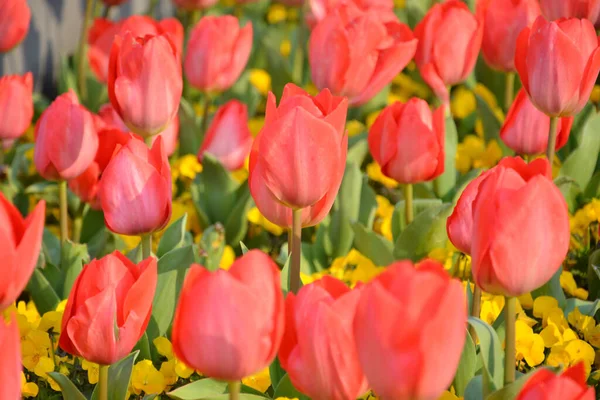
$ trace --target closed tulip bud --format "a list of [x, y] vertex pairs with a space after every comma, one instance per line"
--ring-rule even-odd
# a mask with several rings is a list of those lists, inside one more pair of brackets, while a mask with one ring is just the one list
[[172, 0], [173, 4], [177, 7], [188, 11], [199, 10], [203, 10], [211, 7], [216, 4], [218, 0]]
[[23, 218], [15, 206], [11, 204], [0, 191], [0, 254], [2, 254], [2, 262], [0, 266], [0, 272], [4, 278], [0, 282], [0, 312], [16, 301], [28, 282], [37, 263], [41, 246], [45, 217], [45, 202], [41, 200], [27, 218]]
[[443, 106], [432, 112], [425, 100], [413, 98], [405, 104], [398, 102], [385, 108], [376, 120], [369, 132], [368, 141], [370, 150], [373, 157], [381, 167], [382, 173], [400, 183], [409, 184], [433, 180], [444, 172], [444, 152], [445, 132], [444, 111]]
[[374, 11], [380, 14], [386, 14], [393, 13], [394, 8], [394, 4], [393, 0], [352, 0], [346, 3], [339, 0], [308, 0], [309, 10], [306, 16], [306, 21], [311, 30], [319, 22], [332, 13], [342, 4], [347, 4], [348, 3], [363, 11]]
[[205, 153], [209, 153], [216, 157], [228, 170], [232, 171], [242, 167], [251, 149], [253, 139], [248, 126], [248, 114], [246, 105], [237, 100], [232, 100], [219, 108], [213, 119], [197, 156], [201, 162]]
[[26, 0], [4, 0], [0, 2], [0, 53], [7, 52], [15, 47], [24, 39], [28, 32], [31, 16], [31, 12]]
[[113, 107], [130, 130], [145, 138], [159, 133], [164, 130], [177, 114], [183, 86], [179, 56], [176, 48], [166, 35], [135, 37], [130, 31], [121, 36], [116, 36], [112, 46], [109, 64], [108, 85], [109, 98]]
[[551, 400], [555, 399], [568, 400], [596, 400], [596, 395], [594, 387], [588, 387], [586, 381], [586, 374], [584, 362], [580, 362], [565, 370], [562, 374], [558, 375], [545, 368], [541, 368], [530, 377], [517, 395], [516, 400]]
[[174, 318], [172, 333], [173, 350], [181, 361], [206, 375], [221, 380], [236, 381], [260, 371], [272, 363], [280, 344], [285, 324], [283, 295], [280, 288], [280, 273], [276, 265], [266, 254], [256, 250], [252, 250], [235, 261], [228, 271], [220, 269], [214, 272], [210, 272], [200, 265], [192, 265], [185, 279]]
[[[550, 117], [537, 109], [531, 102], [527, 96], [526, 92], [522, 89], [517, 96], [509, 111], [503, 126], [500, 132], [500, 136], [504, 143], [518, 154], [527, 155], [531, 155], [543, 153], [546, 149], [548, 144], [548, 135], [550, 124]], [[556, 150], [560, 149], [567, 143], [573, 122], [574, 117], [565, 117], [559, 119], [557, 126]]]
[[252, 24], [249, 22], [241, 29], [238, 19], [232, 16], [207, 16], [202, 18], [194, 27], [191, 32], [184, 64], [185, 75], [192, 86], [205, 92], [221, 92], [230, 88], [238, 79], [245, 67], [251, 53], [253, 31]]
[[540, 0], [540, 4], [543, 15], [549, 20], [557, 20], [561, 18], [586, 18], [592, 22], [596, 27], [600, 22], [600, 0]]
[[312, 31], [309, 46], [309, 57], [312, 79], [319, 89], [328, 89], [336, 95], [348, 97], [351, 105], [357, 106], [366, 103], [385, 87], [410, 61], [414, 55], [417, 47], [417, 41], [410, 29], [388, 13], [380, 13], [374, 10], [364, 12], [353, 6], [343, 6], [325, 17]]
[[151, 256], [136, 265], [120, 252], [116, 251], [98, 260], [94, 260], [85, 266], [75, 281], [69, 296], [63, 316], [61, 333], [59, 344], [62, 349], [72, 355], [82, 357], [88, 361], [102, 365], [110, 365], [128, 355], [145, 332], [150, 318], [157, 281], [157, 261]]
[[171, 172], [167, 157], [162, 144], [162, 138], [158, 139], [150, 150], [140, 139], [131, 136], [125, 145], [113, 157], [108, 164], [102, 175], [98, 190], [98, 194], [104, 215], [106, 226], [113, 232], [126, 235], [139, 235], [148, 234], [164, 228], [170, 219], [172, 210], [171, 197]]
[[547, 159], [539, 159], [527, 165], [521, 158], [512, 158], [508, 163], [500, 164], [489, 171], [486, 177], [480, 184], [473, 205], [473, 221], [471, 251], [472, 259], [472, 271], [475, 283], [483, 290], [490, 293], [512, 297], [519, 296], [538, 288], [548, 281], [560, 267], [567, 253], [570, 239], [569, 217], [566, 203], [560, 191], [551, 180], [551, 169]]
[[515, 64], [523, 85], [533, 104], [541, 111], [550, 116], [574, 116], [584, 107], [589, 98], [600, 69], [600, 54], [595, 28], [589, 20], [572, 19], [549, 22], [540, 15], [531, 28], [525, 28], [518, 37]]
[[115, 36], [120, 34], [124, 34], [129, 30], [134, 36], [159, 35], [164, 34], [171, 42], [176, 49], [179, 56], [181, 56], [183, 46], [184, 34], [184, 29], [180, 22], [175, 18], [169, 18], [158, 21], [146, 16], [138, 15], [134, 15], [120, 21], [113, 21], [103, 18], [96, 18], [93, 23], [89, 31], [88, 38], [88, 59], [90, 66], [96, 77], [101, 82], [106, 83], [108, 79], [109, 61], [111, 49]]
[[439, 262], [427, 260], [414, 267], [410, 261], [398, 262], [389, 266], [386, 270], [363, 288], [354, 319], [354, 332], [361, 366], [373, 391], [382, 399], [436, 400], [450, 386], [458, 366], [466, 335], [467, 321], [467, 305], [463, 287], [459, 281], [451, 279]]
[[265, 123], [261, 131], [255, 139], [250, 155], [249, 166], [249, 188], [259, 210], [270, 221], [281, 226], [290, 227], [292, 222], [292, 209], [302, 209], [302, 226], [311, 226], [317, 224], [329, 213], [339, 189], [345, 168], [347, 149], [347, 136], [345, 132], [345, 122], [347, 111], [347, 102], [345, 98], [332, 96], [327, 89], [312, 97], [292, 83], [285, 86], [279, 107], [277, 107], [275, 97], [271, 92], [268, 96]]
[[451, 0], [435, 5], [430, 9], [424, 18], [415, 28], [415, 35], [419, 41], [415, 57], [415, 61], [425, 82], [432, 88], [438, 98], [446, 104], [449, 100], [448, 86], [463, 82], [474, 68], [481, 45], [483, 36], [483, 22], [480, 18], [473, 15], [466, 4], [459, 0]]
[[0, 398], [8, 400], [21, 400], [21, 378], [22, 370], [20, 333], [18, 324], [16, 318], [13, 316], [10, 323], [6, 323], [0, 314], [0, 345], [3, 350], [0, 359], [0, 376], [2, 376], [2, 385], [0, 385]]
[[36, 140], [34, 154], [34, 161], [36, 168], [41, 176], [48, 180], [68, 180], [76, 178], [84, 172], [93, 161], [98, 147], [97, 124], [93, 115], [79, 103], [74, 92], [70, 91], [57, 97], [44, 112], [38, 121], [35, 134]]
[[483, 21], [483, 27], [482, 54], [487, 64], [493, 68], [505, 72], [516, 72], [514, 61], [517, 39], [520, 32], [526, 27], [531, 26], [540, 13], [539, 0], [480, 0], [477, 4], [477, 13]]
[[33, 87], [33, 81], [32, 74], [29, 72], [22, 76], [16, 75], [11, 75], [0, 77], [0, 141], [16, 139], [24, 133], [31, 123], [33, 115], [33, 101], [32, 97]]
[[350, 290], [343, 282], [325, 275], [322, 279], [301, 288], [297, 296], [290, 292], [286, 299], [286, 327], [279, 353], [279, 360], [296, 388], [310, 397], [326, 400], [343, 400], [359, 398], [369, 388], [359, 362], [353, 330], [353, 324], [356, 306], [360, 297], [360, 289]]

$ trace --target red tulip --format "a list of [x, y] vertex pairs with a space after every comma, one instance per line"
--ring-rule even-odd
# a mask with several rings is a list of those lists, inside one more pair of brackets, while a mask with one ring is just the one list
[[353, 330], [354, 315], [357, 303], [360, 298], [360, 289], [351, 290], [342, 282], [330, 276], [325, 276], [321, 279], [301, 288], [297, 296], [290, 292], [286, 299], [286, 328], [279, 353], [279, 359], [295, 387], [312, 398], [335, 400], [356, 399], [366, 392], [368, 385], [359, 362]]
[[194, 27], [191, 32], [184, 64], [184, 68], [186, 76], [192, 86], [205, 92], [219, 92], [229, 89], [238, 79], [245, 67], [251, 52], [253, 31], [252, 25], [249, 21], [244, 27], [240, 28], [238, 19], [232, 16], [207, 16], [202, 18]]
[[22, 76], [16, 75], [11, 75], [0, 77], [0, 141], [16, 139], [24, 133], [31, 123], [33, 115], [33, 101], [32, 97], [33, 85], [32, 73], [28, 72]]
[[415, 28], [415, 35], [419, 41], [415, 57], [415, 61], [425, 82], [430, 86], [438, 97], [446, 104], [449, 100], [448, 86], [463, 82], [473, 70], [481, 46], [483, 34], [483, 22], [480, 18], [473, 15], [466, 4], [459, 0], [450, 0], [435, 5], [430, 9], [424, 18]]
[[48, 180], [68, 180], [78, 177], [87, 169], [94, 159], [98, 146], [98, 139], [96, 122], [94, 116], [84, 107], [80, 105], [74, 92], [70, 91], [59, 96], [44, 112], [38, 121], [36, 127], [36, 139], [34, 155], [35, 166], [41, 176]]
[[101, 82], [106, 83], [108, 79], [109, 61], [111, 49], [115, 36], [131, 31], [134, 36], [158, 35], [162, 34], [166, 35], [177, 50], [177, 54], [181, 55], [183, 47], [184, 33], [183, 27], [177, 19], [173, 18], [169, 18], [158, 21], [146, 16], [134, 15], [123, 20], [116, 22], [103, 18], [96, 18], [89, 32], [88, 39], [89, 48], [88, 51], [88, 58], [90, 66], [96, 77]]
[[509, 72], [516, 71], [514, 61], [517, 37], [525, 27], [530, 27], [540, 12], [538, 0], [480, 0], [477, 4], [477, 13], [484, 22], [482, 49], [483, 56], [488, 65], [500, 71]]
[[203, 10], [211, 7], [215, 5], [219, 0], [172, 0], [175, 6], [189, 11], [198, 10]]
[[25, 288], [32, 274], [37, 262], [41, 246], [45, 217], [45, 201], [40, 201], [25, 220], [13, 204], [12, 205], [0, 191], [0, 252], [2, 259], [0, 270], [3, 277], [0, 281], [0, 312], [14, 302]]
[[67, 302], [62, 321], [62, 331], [59, 341], [60, 347], [69, 354], [82, 357], [88, 361], [102, 365], [110, 365], [128, 355], [145, 332], [150, 318], [157, 281], [157, 260], [150, 257], [136, 265], [121, 253], [116, 251], [98, 260], [94, 260], [85, 266], [75, 281]]
[[[500, 132], [500, 136], [506, 145], [518, 154], [523, 154], [530, 155], [543, 153], [546, 149], [548, 144], [548, 135], [550, 123], [550, 118], [534, 106], [528, 98], [526, 92], [522, 89], [518, 94], [508, 113], [507, 117]], [[558, 120], [557, 133], [556, 150], [560, 149], [567, 143], [573, 122], [573, 117], [565, 117]]]
[[551, 180], [551, 169], [547, 160], [543, 159], [527, 164], [521, 158], [514, 158], [507, 163], [501, 164], [490, 170], [487, 176], [480, 184], [473, 205], [473, 223], [471, 248], [473, 276], [476, 284], [486, 292], [513, 297], [523, 295], [545, 284], [560, 267], [567, 253], [570, 239], [569, 218], [566, 203], [560, 191]]
[[31, 16], [30, 10], [26, 0], [4, 0], [0, 2], [0, 53], [7, 52], [15, 47], [24, 39], [28, 32]]
[[141, 235], [160, 230], [166, 226], [170, 219], [172, 210], [171, 199], [171, 173], [167, 157], [160, 137], [150, 150], [139, 138], [131, 137], [121, 150], [111, 159], [103, 173], [99, 185], [98, 194], [106, 225], [112, 232], [128, 235]]
[[259, 210], [269, 221], [284, 227], [292, 226], [292, 209], [302, 209], [302, 226], [311, 226], [317, 224], [329, 213], [339, 189], [345, 168], [347, 149], [347, 136], [345, 132], [345, 122], [347, 110], [347, 99], [334, 96], [326, 89], [313, 98], [292, 83], [285, 86], [279, 107], [276, 106], [275, 96], [269, 92], [264, 126], [254, 141], [249, 162], [249, 188]]
[[540, 369], [529, 378], [517, 396], [516, 400], [551, 400], [555, 399], [568, 400], [595, 400], [596, 398], [594, 387], [588, 387], [586, 383], [586, 373], [583, 361], [569, 368], [559, 375], [556, 374], [547, 369]]
[[227, 169], [232, 171], [242, 167], [251, 149], [253, 139], [248, 126], [248, 114], [246, 105], [237, 100], [232, 100], [220, 107], [214, 116], [211, 123], [198, 154], [199, 161], [202, 161], [204, 153], [209, 153], [216, 157]]
[[540, 0], [541, 9], [546, 18], [550, 20], [557, 20], [561, 18], [586, 18], [592, 22], [596, 27], [600, 22], [600, 1], [596, 0]]
[[363, 12], [352, 5], [338, 8], [319, 22], [312, 32], [309, 45], [309, 56], [312, 78], [316, 86], [321, 89], [329, 88], [335, 95], [348, 96], [351, 105], [363, 105], [379, 92], [410, 62], [416, 51], [417, 41], [410, 29], [388, 13], [380, 13], [374, 10]]
[[397, 262], [363, 288], [354, 319], [354, 333], [361, 365], [372, 389], [380, 398], [397, 399], [437, 399], [450, 385], [457, 369], [466, 336], [467, 320], [467, 306], [463, 286], [458, 280], [451, 279], [439, 262], [428, 260], [414, 267], [410, 261]]
[[306, 16], [306, 21], [311, 29], [319, 22], [327, 16], [331, 14], [343, 4], [350, 4], [363, 11], [374, 11], [380, 14], [393, 14], [394, 6], [394, 2], [391, 0], [352, 0], [348, 2], [337, 0], [308, 0], [309, 10]]
[[186, 276], [173, 322], [172, 337], [173, 350], [179, 359], [189, 366], [201, 371], [206, 375], [220, 380], [235, 381], [253, 374], [267, 367], [273, 360], [279, 347], [284, 329], [284, 301], [280, 286], [280, 273], [274, 262], [265, 254], [257, 250], [252, 250], [235, 261], [228, 271], [220, 270], [211, 273], [200, 265], [193, 265]]
[[164, 130], [177, 114], [183, 86], [178, 52], [166, 35], [135, 37], [130, 31], [121, 36], [116, 36], [112, 46], [109, 65], [108, 88], [111, 104], [130, 130], [144, 137], [155, 135]]
[[550, 116], [572, 116], [578, 113], [585, 105], [589, 98], [600, 69], [600, 53], [595, 30], [592, 24], [587, 20], [572, 19], [549, 22], [540, 16], [535, 22], [532, 28], [525, 28], [518, 37], [515, 64], [523, 85], [533, 104], [541, 111]]
[[408, 184], [432, 180], [444, 172], [444, 149], [445, 135], [444, 108], [440, 107], [433, 112], [424, 100], [413, 98], [405, 104], [398, 102], [385, 108], [376, 120], [369, 132], [368, 141], [371, 153], [381, 168], [383, 174], [401, 183]]
[[0, 398], [8, 400], [21, 400], [21, 375], [22, 371], [21, 358], [21, 347], [19, 326], [14, 315], [7, 326], [3, 318], [0, 318], [0, 346], [3, 350], [0, 359], [0, 376], [2, 376], [2, 383], [0, 386]]

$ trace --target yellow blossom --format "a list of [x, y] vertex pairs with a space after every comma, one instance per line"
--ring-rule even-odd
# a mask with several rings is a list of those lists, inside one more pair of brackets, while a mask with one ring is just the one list
[[349, 137], [357, 135], [366, 131], [366, 128], [364, 124], [359, 121], [355, 120], [351, 120], [346, 123], [346, 130]]
[[37, 396], [39, 392], [39, 388], [37, 384], [33, 382], [27, 382], [26, 376], [22, 371], [21, 373], [21, 391], [22, 396], [27, 398], [31, 397], [35, 397]]
[[575, 339], [567, 343], [565, 347], [565, 351], [569, 356], [570, 361], [569, 366], [571, 366], [581, 361], [583, 361], [586, 367], [586, 375], [589, 375], [591, 368], [591, 366], [594, 362], [595, 358], [595, 353], [593, 347], [588, 343], [584, 341], [579, 339]]
[[477, 105], [475, 96], [473, 92], [464, 86], [460, 86], [452, 92], [452, 96], [450, 105], [452, 114], [455, 118], [462, 119], [467, 117], [476, 111]]
[[492, 139], [488, 143], [483, 153], [480, 158], [474, 160], [473, 165], [474, 168], [478, 168], [487, 169], [491, 168], [496, 165], [503, 155], [502, 150], [496, 141], [497, 140]]
[[376, 110], [378, 111], [374, 111], [367, 115], [366, 120], [366, 127], [370, 129], [381, 112], [383, 110]]
[[198, 173], [202, 172], [202, 165], [200, 164], [196, 155], [188, 154], [179, 158], [171, 165], [171, 169], [172, 179], [174, 181], [181, 177], [186, 179], [190, 181], [194, 179]]
[[271, 77], [268, 72], [262, 69], [250, 69], [249, 81], [262, 95], [266, 96], [271, 89]]
[[573, 311], [568, 314], [567, 319], [570, 325], [576, 328], [576, 330], [582, 333], [586, 331], [595, 327], [595, 321], [592, 317], [585, 315], [581, 313], [577, 306]]
[[99, 380], [99, 365], [94, 363], [92, 363], [84, 359], [82, 359], [81, 365], [83, 370], [87, 371], [88, 380], [90, 384], [96, 384]]
[[48, 372], [53, 372], [55, 368], [55, 364], [53, 360], [49, 357], [40, 357], [40, 358], [33, 371], [36, 375], [43, 378], [47, 378], [48, 376]]
[[256, 137], [262, 128], [264, 124], [264, 117], [254, 117], [249, 119], [248, 123], [248, 127], [253, 137]]
[[389, 240], [393, 240], [392, 235], [391, 223], [394, 210], [394, 206], [390, 203], [388, 199], [377, 194], [376, 198], [378, 206], [376, 213], [376, 217], [373, 224], [373, 230], [378, 233], [385, 237]]
[[267, 14], [267, 20], [269, 24], [276, 24], [280, 22], [284, 22], [287, 18], [287, 11], [285, 6], [281, 4], [273, 3], [269, 8]]
[[51, 346], [51, 342], [48, 333], [32, 329], [21, 343], [22, 358], [22, 362], [27, 370], [34, 372], [39, 362], [44, 358], [48, 358], [50, 354], [49, 350]]
[[146, 394], [160, 394], [166, 389], [166, 383], [164, 375], [156, 369], [150, 360], [143, 360], [134, 366], [131, 379], [131, 386], [136, 394], [143, 392]]
[[487, 293], [482, 293], [482, 302], [481, 306], [480, 319], [481, 319], [491, 325], [497, 319], [501, 312], [504, 306], [505, 300], [503, 296], [492, 295]]
[[248, 211], [247, 216], [248, 221], [255, 225], [259, 226], [276, 236], [280, 236], [284, 232], [283, 228], [270, 222], [269, 220], [264, 217], [255, 206]]
[[303, 89], [312, 96], [316, 96], [319, 92], [319, 90], [313, 83], [309, 83], [305, 85], [304, 84]]
[[284, 57], [288, 57], [291, 51], [291, 43], [289, 40], [285, 39], [281, 41], [279, 50], [281, 55]]
[[329, 275], [346, 282], [350, 287], [354, 287], [359, 282], [366, 283], [385, 270], [385, 267], [378, 267], [368, 258], [363, 255], [355, 249], [353, 249], [345, 256], [336, 258], [329, 269], [310, 275], [301, 274], [302, 283], [307, 284], [319, 279], [325, 275]]
[[558, 302], [555, 298], [548, 296], [540, 296], [535, 299], [533, 305], [533, 315], [538, 318], [542, 318], [544, 327], [546, 324], [546, 319], [549, 313], [554, 309], [558, 308]]
[[160, 355], [167, 358], [169, 360], [175, 357], [174, 356], [172, 345], [170, 341], [165, 337], [161, 337], [154, 338], [153, 343], [154, 345]]
[[592, 328], [588, 328], [584, 334], [585, 340], [591, 344], [593, 346], [597, 348], [600, 348], [600, 325], [598, 325]]
[[563, 271], [560, 276], [560, 282], [561, 286], [568, 294], [572, 296], [583, 300], [587, 299], [589, 294], [588, 291], [582, 288], [578, 288], [572, 273], [568, 271]]
[[442, 393], [442, 395], [437, 399], [440, 400], [458, 400], [463, 399], [463, 397], [459, 397], [454, 393], [453, 393], [450, 391], [446, 391]]
[[268, 367], [255, 374], [245, 378], [241, 380], [243, 384], [264, 393], [268, 389], [271, 384], [271, 381]]
[[533, 329], [521, 320], [517, 320], [515, 325], [516, 337], [516, 357], [518, 361], [525, 359], [528, 365], [532, 367], [536, 366], [542, 363], [545, 357], [544, 350], [544, 342], [541, 336], [538, 334], [533, 333]]
[[530, 292], [525, 294], [518, 297], [519, 304], [525, 309], [532, 309], [533, 307], [534, 301], [532, 296]]
[[595, 85], [593, 88], [593, 89], [590, 96], [590, 100], [595, 103], [599, 103], [600, 101], [600, 87], [599, 85]]
[[178, 379], [178, 377], [175, 371], [175, 367], [176, 363], [175, 359], [171, 359], [162, 363], [160, 369], [160, 373], [162, 373], [164, 377], [166, 386], [170, 386], [176, 383]]
[[61, 327], [63, 312], [54, 311], [50, 311], [45, 313], [42, 317], [37, 330], [46, 331], [50, 331], [51, 328], [54, 333], [61, 333]]
[[371, 162], [373, 163], [368, 164], [366, 170], [368, 176], [372, 181], [378, 182], [382, 184], [386, 187], [391, 189], [395, 188], [399, 185], [395, 180], [382, 174], [380, 166], [375, 162]]
[[[404, 102], [413, 97], [417, 97], [425, 99], [430, 96], [431, 92], [428, 86], [411, 78], [408, 74], [400, 73], [393, 78], [392, 85], [392, 92]], [[415, 64], [412, 62], [407, 66], [407, 70], [415, 69]]]
[[228, 245], [227, 244], [224, 248], [223, 254], [220, 261], [219, 267], [222, 269], [228, 270], [231, 266], [235, 260], [235, 253], [232, 247]]

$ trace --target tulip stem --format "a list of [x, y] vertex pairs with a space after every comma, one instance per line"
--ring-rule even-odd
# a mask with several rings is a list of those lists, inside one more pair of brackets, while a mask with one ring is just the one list
[[[480, 318], [481, 310], [481, 300], [482, 292], [480, 288], [475, 284], [472, 296], [472, 301], [470, 313], [471, 317]], [[470, 333], [472, 338], [475, 338], [475, 330], [470, 326]]]
[[290, 289], [295, 295], [300, 288], [300, 278], [301, 256], [301, 240], [302, 218], [302, 209], [292, 210], [292, 245], [290, 277]]
[[80, 98], [84, 103], [87, 99], [86, 72], [85, 65], [86, 67], [86, 45], [87, 43], [89, 26], [93, 16], [94, 6], [94, 0], [86, 0], [86, 11], [82, 27], [82, 30], [80, 38], [78, 53], [78, 61], [77, 65], [78, 71], [78, 89]]
[[151, 256], [152, 252], [152, 238], [151, 234], [144, 234], [146, 235], [141, 235], [141, 241], [142, 259], [146, 259]]
[[555, 153], [557, 134], [558, 123], [559, 117], [551, 117], [550, 120], [549, 136], [547, 149], [546, 151], [546, 155], [551, 167], [553, 166], [553, 162]]
[[203, 108], [201, 126], [200, 135], [201, 133], [200, 141], [201, 145], [203, 141], [208, 127], [208, 115], [212, 100], [209, 94], [205, 92], [203, 102]]
[[405, 210], [405, 217], [407, 226], [414, 221], [413, 195], [413, 184], [405, 184], [404, 187]]
[[505, 110], [508, 111], [514, 99], [514, 90], [515, 78], [515, 74], [514, 72], [510, 72], [506, 74], [505, 81]]
[[67, 190], [67, 181], [63, 180], [58, 182], [59, 188], [59, 196], [60, 218], [60, 238], [62, 244], [68, 239], [68, 213]]
[[86, 203], [82, 202], [81, 202], [73, 221], [73, 241], [80, 244], [83, 219], [86, 207]]
[[232, 381], [228, 383], [229, 389], [229, 399], [232, 400], [239, 400], [240, 396], [241, 382], [239, 381]]
[[515, 379], [516, 351], [516, 301], [517, 301], [516, 297], [505, 297], [505, 327], [506, 331], [505, 348], [505, 362], [504, 381], [505, 385], [512, 383]]
[[98, 383], [99, 393], [99, 400], [108, 400], [108, 372], [109, 366], [105, 365], [100, 365], [99, 368], [99, 379]]

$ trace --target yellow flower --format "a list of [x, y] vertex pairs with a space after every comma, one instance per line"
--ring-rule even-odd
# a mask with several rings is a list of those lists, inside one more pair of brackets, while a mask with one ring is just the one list
[[582, 288], [578, 288], [572, 273], [568, 271], [562, 271], [560, 278], [560, 282], [561, 286], [568, 294], [572, 296], [584, 300], [588, 299], [589, 292]]
[[394, 0], [394, 4], [395, 8], [396, 8], [400, 9], [405, 8], [406, 4], [405, 5], [405, 0]]
[[528, 309], [532, 309], [533, 307], [534, 301], [532, 296], [530, 292], [525, 294], [518, 297], [518, 300], [522, 308]]
[[33, 371], [36, 375], [43, 378], [47, 378], [48, 376], [48, 372], [53, 372], [55, 368], [55, 364], [53, 360], [49, 357], [40, 357], [40, 358]]
[[175, 357], [174, 356], [172, 345], [170, 341], [165, 337], [158, 337], [153, 340], [153, 343], [158, 352], [161, 356], [165, 357], [169, 360]]
[[596, 103], [600, 102], [600, 87], [599, 85], [595, 85], [592, 91], [590, 96], [590, 100], [595, 103]]
[[[408, 74], [400, 73], [393, 79], [391, 91], [397, 96], [405, 102], [412, 97], [417, 97], [425, 99], [430, 96], [431, 92], [428, 86], [411, 78]], [[414, 70], [416, 65], [412, 62], [407, 66], [407, 70]]]
[[304, 84], [303, 89], [312, 96], [316, 96], [319, 92], [318, 88], [312, 83], [309, 83], [305, 85]]
[[477, 107], [476, 98], [473, 92], [464, 86], [460, 86], [455, 90], [453, 91], [450, 105], [452, 114], [455, 118], [462, 119], [467, 117], [476, 111]]
[[[250, 69], [249, 81], [262, 95], [266, 96], [271, 89], [271, 77], [268, 72], [262, 69]], [[278, 6], [275, 5], [271, 7]]]
[[50, 311], [45, 313], [41, 319], [40, 324], [39, 322], [38, 330], [45, 331], [49, 331], [51, 328], [54, 333], [61, 333], [61, 327], [63, 312], [54, 311]]
[[193, 368], [189, 367], [181, 361], [176, 359], [175, 360], [175, 372], [180, 378], [187, 379], [196, 371]]
[[133, 389], [136, 394], [143, 392], [146, 394], [160, 394], [166, 389], [166, 383], [164, 375], [156, 369], [150, 360], [143, 360], [134, 366], [131, 379], [131, 384]]
[[591, 344], [593, 346], [597, 348], [600, 348], [600, 325], [598, 325], [594, 327], [587, 330], [584, 333], [585, 340]]
[[291, 43], [289, 40], [285, 39], [281, 41], [279, 50], [281, 55], [284, 57], [288, 57], [291, 51]]
[[271, 384], [271, 381], [268, 367], [261, 371], [251, 376], [242, 379], [243, 384], [264, 393], [268, 389]]
[[235, 260], [235, 253], [232, 247], [228, 245], [225, 245], [222, 257], [220, 261], [219, 267], [222, 269], [228, 270], [231, 266]]
[[491, 325], [497, 319], [501, 312], [504, 306], [505, 300], [503, 296], [498, 296], [489, 294], [484, 292], [482, 295], [482, 302], [480, 315], [480, 319], [481, 319]]
[[542, 363], [545, 357], [544, 350], [544, 342], [541, 336], [538, 334], [533, 333], [533, 329], [521, 320], [517, 320], [515, 325], [516, 335], [516, 357], [518, 361], [525, 359], [528, 365], [532, 367], [536, 366]]
[[376, 213], [376, 217], [373, 224], [373, 230], [378, 233], [385, 237], [389, 240], [393, 240], [392, 235], [391, 222], [394, 210], [394, 206], [390, 203], [388, 199], [377, 194], [376, 198], [378, 206]]
[[542, 318], [544, 327], [546, 324], [546, 319], [549, 313], [554, 310], [558, 308], [558, 302], [555, 298], [548, 296], [541, 296], [536, 298], [533, 304], [533, 315], [538, 318]]
[[175, 369], [176, 361], [172, 359], [162, 363], [160, 369], [160, 373], [162, 373], [165, 379], [165, 383], [168, 387], [176, 383], [178, 379]]
[[50, 354], [49, 350], [51, 346], [50, 336], [46, 332], [35, 330], [31, 330], [21, 342], [22, 358], [22, 362], [27, 370], [34, 372], [41, 359], [48, 358]]
[[368, 176], [372, 181], [378, 182], [391, 189], [396, 188], [399, 184], [394, 180], [382, 174], [380, 166], [375, 162], [371, 162], [373, 163], [368, 164], [366, 170]]
[[161, 367], [161, 371], [165, 376], [168, 386], [173, 383], [168, 383], [172, 378], [172, 374], [182, 378], [186, 379], [194, 373], [194, 369], [189, 368], [182, 362], [176, 359], [171, 342], [165, 337], [158, 337], [153, 340], [153, 343], [160, 355], [164, 357], [169, 361], [174, 361], [170, 364], [165, 365], [165, 362]]
[[256, 137], [262, 128], [264, 124], [264, 117], [254, 117], [249, 119], [248, 123], [248, 127], [253, 137]]
[[575, 339], [566, 344], [565, 349], [566, 352], [569, 356], [570, 361], [569, 366], [571, 366], [581, 361], [583, 361], [586, 367], [586, 375], [589, 375], [591, 369], [591, 365], [594, 363], [595, 357], [595, 352], [592, 346], [586, 342], [579, 339]]
[[459, 397], [455, 394], [450, 391], [446, 391], [442, 393], [442, 395], [437, 399], [440, 400], [456, 400], [463, 399], [463, 397]]
[[179, 158], [172, 164], [171, 168], [172, 180], [174, 181], [181, 177], [190, 181], [194, 179], [198, 173], [202, 172], [202, 166], [199, 162], [196, 155], [188, 154]]
[[31, 301], [27, 303], [23, 301], [19, 301], [17, 304], [17, 310], [18, 314], [24, 315], [27, 319], [33, 326], [36, 329], [41, 319], [41, 317], [36, 308], [34, 303]]
[[284, 22], [287, 18], [287, 11], [284, 5], [275, 3], [270, 6], [267, 13], [267, 20], [269, 24], [275, 24], [280, 22]]
[[479, 158], [485, 152], [485, 143], [482, 139], [474, 135], [466, 135], [462, 142], [457, 145], [457, 151], [455, 157], [457, 171], [464, 173], [470, 171], [473, 167], [474, 160]]
[[285, 230], [281, 227], [272, 223], [264, 217], [255, 206], [248, 211], [247, 216], [248, 221], [255, 225], [259, 226], [276, 236], [280, 236]]
[[492, 139], [488, 143], [485, 150], [480, 158], [474, 160], [473, 167], [476, 168], [488, 169], [496, 165], [503, 155], [502, 150], [496, 141]]
[[573, 311], [568, 314], [567, 319], [570, 325], [576, 328], [577, 331], [583, 333], [595, 327], [595, 321], [592, 317], [585, 315], [581, 313], [577, 306]]
[[359, 121], [355, 120], [351, 120], [346, 123], [346, 130], [349, 137], [357, 135], [366, 131], [366, 128], [364, 124]]
[[297, 398], [292, 398], [282, 397], [278, 397], [274, 400], [300, 400]]
[[96, 384], [99, 380], [99, 365], [94, 363], [92, 363], [84, 359], [82, 359], [81, 366], [82, 364], [82, 369], [87, 371], [88, 380], [90, 384]]
[[366, 127], [370, 129], [381, 112], [381, 110], [376, 110], [378, 111], [374, 111], [367, 115], [366, 120]]
[[39, 388], [37, 384], [33, 382], [27, 382], [26, 376], [22, 371], [21, 373], [21, 388], [22, 396], [27, 398], [30, 397], [35, 397], [37, 396], [39, 392]]

